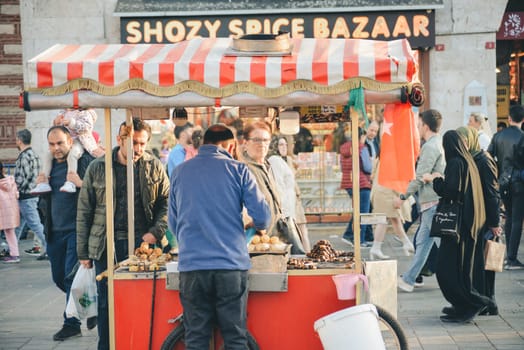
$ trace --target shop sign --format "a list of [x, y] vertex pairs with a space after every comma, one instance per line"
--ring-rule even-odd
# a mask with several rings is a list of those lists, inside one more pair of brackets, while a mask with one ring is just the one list
[[520, 40], [524, 39], [524, 12], [506, 12], [503, 17], [498, 33], [497, 31], [496, 40]]
[[255, 119], [262, 118], [266, 119], [269, 115], [268, 107], [260, 106], [241, 106], [243, 107], [239, 107], [239, 117], [242, 118]]
[[469, 120], [470, 115], [475, 112], [482, 113], [488, 116], [487, 99], [487, 90], [485, 86], [481, 83], [473, 79], [465, 88], [464, 95], [464, 114], [463, 125], [467, 125]]
[[169, 108], [161, 107], [156, 107], [158, 108], [153, 107], [147, 108], [136, 107], [132, 107], [127, 109], [133, 117], [139, 118], [145, 120], [149, 120], [170, 119], [170, 112]]
[[231, 15], [223, 16], [175, 17], [121, 17], [121, 43], [174, 43], [198, 37], [236, 37], [246, 34], [276, 34], [280, 31], [289, 32], [294, 38], [349, 38], [379, 40], [391, 40], [407, 38], [413, 48], [422, 48], [433, 47], [435, 42], [435, 15], [433, 10], [413, 11], [378, 13], [326, 13], [251, 15], [235, 16]]
[[497, 85], [497, 117], [500, 118], [505, 118], [509, 115], [510, 95], [510, 86], [508, 85]]
[[302, 123], [329, 123], [347, 121], [349, 120], [347, 113], [343, 113], [343, 106], [339, 105], [324, 105], [320, 106], [301, 106], [299, 111], [300, 113]]

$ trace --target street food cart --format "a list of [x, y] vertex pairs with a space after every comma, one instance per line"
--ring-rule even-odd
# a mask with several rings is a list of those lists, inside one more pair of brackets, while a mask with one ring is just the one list
[[[356, 105], [366, 103], [404, 103], [419, 105], [423, 102], [423, 87], [416, 83], [416, 63], [407, 40], [383, 41], [348, 39], [320, 39], [292, 38], [285, 49], [275, 52], [235, 49], [235, 38], [197, 38], [175, 44], [143, 44], [55, 45], [27, 62], [25, 88], [20, 97], [20, 104], [26, 111], [66, 108], [105, 108], [105, 147], [111, 149], [111, 110], [119, 108], [137, 108], [221, 106], [249, 106]], [[357, 175], [353, 179], [353, 209], [355, 240], [354, 263], [308, 270], [251, 271], [248, 311], [248, 327], [262, 349], [322, 349], [321, 344], [313, 329], [313, 322], [322, 316], [355, 304], [356, 300], [339, 300], [331, 277], [338, 273], [362, 273], [359, 236], [360, 226], [358, 179]], [[177, 290], [177, 273], [164, 271], [148, 272], [113, 271], [113, 245], [108, 244], [108, 268], [111, 346], [120, 349], [143, 349], [148, 345], [157, 350], [173, 327], [168, 321], [182, 312]], [[112, 168], [108, 166], [106, 170], [108, 242], [113, 242]], [[357, 134], [358, 118], [356, 114], [351, 117], [352, 133]], [[353, 172], [358, 174], [358, 157], [353, 157]], [[353, 154], [358, 154], [357, 138], [353, 138]], [[134, 234], [131, 221], [129, 242], [133, 242]], [[111, 165], [110, 152], [106, 152], [106, 163]], [[130, 255], [135, 247], [129, 247]]]

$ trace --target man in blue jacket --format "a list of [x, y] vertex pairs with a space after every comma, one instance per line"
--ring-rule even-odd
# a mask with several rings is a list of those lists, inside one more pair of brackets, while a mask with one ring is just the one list
[[269, 207], [253, 176], [246, 165], [233, 159], [236, 143], [232, 131], [223, 124], [217, 124], [210, 127], [204, 134], [204, 141], [196, 157], [179, 165], [172, 173], [168, 214], [168, 227], [175, 234], [179, 245], [180, 299], [184, 310], [185, 340], [186, 350], [200, 350], [208, 347], [214, 320], [218, 323], [227, 349], [247, 349], [247, 320], [248, 270], [251, 266], [242, 216], [243, 208], [246, 208], [255, 228], [260, 231], [265, 230], [271, 221]]

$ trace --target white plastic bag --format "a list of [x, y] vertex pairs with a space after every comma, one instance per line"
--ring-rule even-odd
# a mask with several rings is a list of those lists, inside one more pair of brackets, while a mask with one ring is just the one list
[[95, 276], [95, 269], [93, 268], [88, 269], [81, 265], [80, 265], [76, 273], [72, 283], [69, 299], [66, 308], [66, 313], [67, 317], [74, 317], [81, 319], [97, 316], [97, 290]]

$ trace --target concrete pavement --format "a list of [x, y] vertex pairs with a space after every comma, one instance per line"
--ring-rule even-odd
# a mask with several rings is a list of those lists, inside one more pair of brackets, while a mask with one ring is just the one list
[[[435, 277], [424, 278], [425, 285], [412, 293], [398, 292], [398, 318], [409, 339], [410, 349], [439, 350], [466, 349], [479, 349], [520, 350], [524, 349], [524, 270], [498, 273], [496, 279], [496, 293], [500, 314], [496, 316], [479, 316], [470, 324], [460, 325], [443, 323], [439, 320], [440, 310], [447, 304], [440, 293]], [[20, 241], [20, 248], [22, 261], [18, 264], [0, 264], [0, 350], [64, 349], [87, 350], [96, 349], [97, 334], [96, 329], [89, 331], [82, 324], [82, 336], [62, 342], [54, 342], [51, 336], [61, 328], [65, 297], [53, 284], [48, 261], [36, 261], [35, 257], [24, 255], [23, 250], [31, 247], [32, 240]], [[348, 247], [339, 238], [344, 229], [343, 225], [310, 225], [310, 236], [313, 243], [320, 239], [329, 239], [337, 250]], [[406, 270], [411, 258], [403, 256], [399, 244], [394, 241], [391, 235], [387, 235], [383, 252], [398, 260], [398, 272]], [[363, 248], [362, 258], [367, 258], [369, 248]], [[524, 262], [524, 248], [521, 248], [520, 260]], [[261, 349], [265, 350], [281, 350], [279, 349]]]
[[[495, 349], [502, 350], [524, 350], [524, 270], [518, 271], [504, 271], [496, 275], [496, 294], [499, 310], [499, 316], [478, 316], [472, 323], [461, 325], [440, 322], [441, 308], [449, 305], [442, 296], [435, 277], [424, 277], [424, 286], [409, 293], [398, 290], [398, 309], [397, 318], [401, 324], [408, 338], [410, 349], [415, 350]], [[411, 258], [403, 255], [400, 243], [396, 242], [391, 234], [387, 234], [382, 251], [393, 259], [397, 259], [397, 270], [399, 274], [408, 269]], [[330, 240], [336, 249], [342, 249], [348, 246], [339, 239], [346, 227], [332, 226], [328, 230], [313, 225], [310, 229], [310, 236], [314, 239], [326, 238]], [[369, 259], [369, 248], [362, 248], [362, 259]], [[523, 260], [524, 254], [524, 243], [522, 243], [518, 260]], [[415, 226], [407, 233], [412, 240]]]

